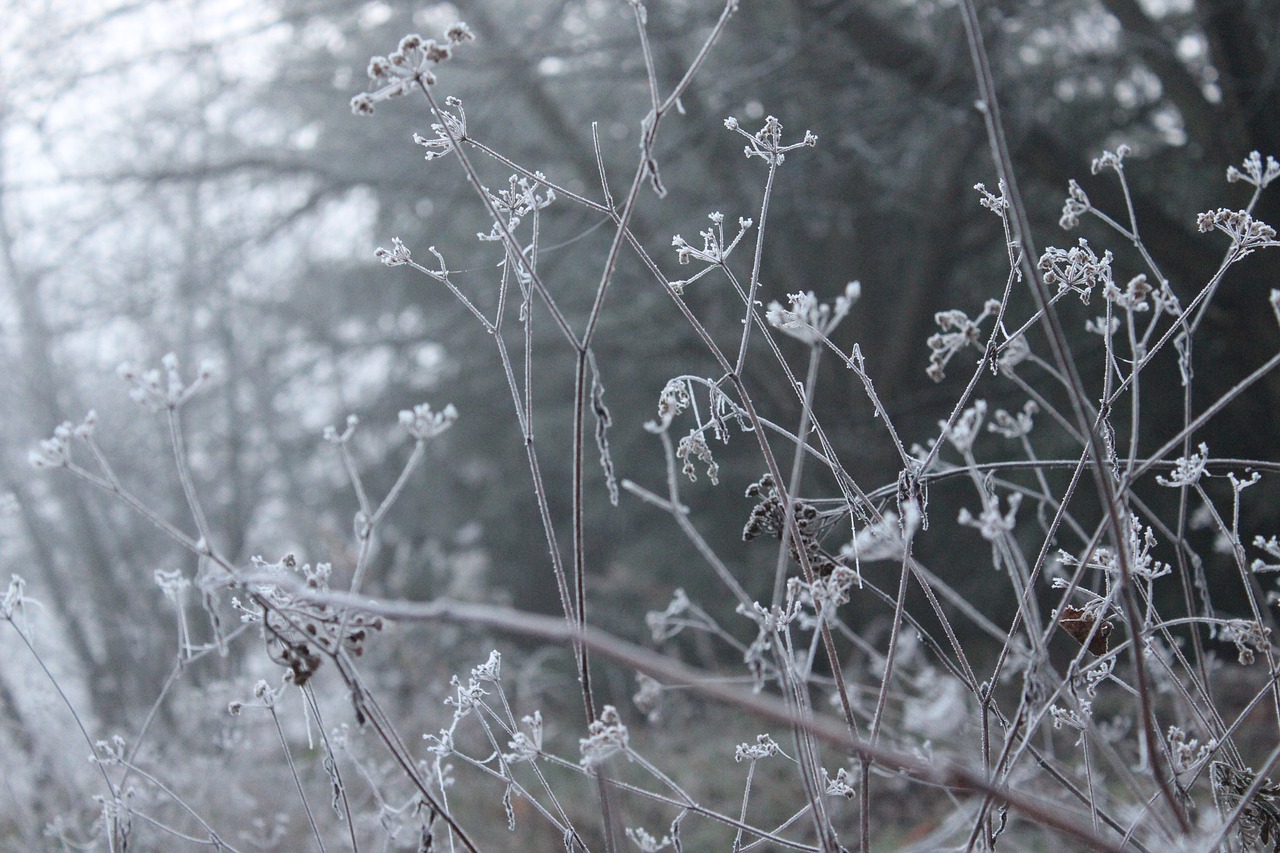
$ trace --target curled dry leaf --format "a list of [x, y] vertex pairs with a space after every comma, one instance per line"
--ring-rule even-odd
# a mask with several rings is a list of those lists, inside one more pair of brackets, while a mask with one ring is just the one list
[[[1094, 626], [1098, 621], [1096, 616], [1080, 608], [1065, 606], [1058, 617], [1059, 625], [1074, 639], [1083, 646], [1088, 639], [1088, 651], [1097, 656], [1105, 654], [1109, 647], [1109, 638], [1113, 630], [1112, 624], [1104, 619], [1094, 632]], [[1093, 630], [1093, 637], [1088, 637]]]

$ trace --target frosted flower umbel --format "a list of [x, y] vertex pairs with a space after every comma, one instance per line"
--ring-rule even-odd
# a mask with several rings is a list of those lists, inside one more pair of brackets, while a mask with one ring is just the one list
[[747, 231], [753, 224], [753, 220], [746, 218], [738, 218], [739, 231], [736, 236], [726, 242], [723, 226], [724, 216], [721, 212], [713, 212], [708, 216], [713, 226], [699, 233], [703, 240], [703, 246], [701, 250], [690, 244], [679, 234], [674, 235], [672, 243], [677, 252], [679, 263], [688, 264], [693, 260], [708, 265], [686, 280], [669, 282], [676, 295], [682, 293], [685, 287], [702, 277], [713, 269], [724, 266], [731, 253], [737, 246]]
[[37, 469], [50, 469], [71, 466], [71, 444], [73, 437], [85, 441], [91, 440], [97, 423], [97, 416], [95, 410], [90, 410], [81, 424], [75, 427], [68, 420], [56, 426], [51, 437], [42, 441], [28, 453], [28, 462]]
[[[494, 192], [485, 187], [485, 192], [495, 209], [503, 218], [508, 230], [514, 230], [527, 215], [548, 208], [556, 199], [556, 193], [544, 183], [545, 176], [540, 172], [534, 172], [532, 183], [529, 178], [514, 175], [510, 176], [508, 189]], [[503, 239], [503, 231], [496, 221], [489, 232], [476, 234], [479, 240], [497, 242]]]
[[622, 723], [616, 708], [611, 705], [605, 705], [598, 719], [590, 723], [587, 738], [580, 739], [579, 744], [582, 757], [580, 764], [586, 768], [597, 766], [615, 753], [629, 751], [629, 733], [626, 725]]
[[376, 87], [373, 91], [362, 93], [351, 99], [351, 111], [357, 115], [372, 115], [376, 103], [408, 94], [417, 88], [433, 85], [435, 81], [432, 67], [450, 57], [455, 46], [475, 38], [466, 24], [460, 22], [448, 27], [443, 43], [414, 34], [403, 36], [396, 51], [387, 56], [375, 56], [371, 58], [367, 71], [369, 78]]
[[862, 562], [871, 562], [889, 560], [900, 561], [906, 553], [906, 544], [920, 527], [921, 513], [913, 501], [905, 505], [905, 519], [901, 521], [895, 512], [887, 511], [875, 522], [858, 530], [851, 541], [842, 546], [839, 556], [844, 563], [855, 566]]
[[453, 404], [448, 404], [441, 412], [433, 412], [429, 404], [424, 403], [415, 406], [412, 411], [404, 410], [399, 413], [399, 421], [417, 441], [425, 441], [447, 431], [459, 414]]
[[1207, 476], [1205, 469], [1208, 459], [1207, 445], [1201, 442], [1198, 453], [1193, 453], [1188, 456], [1180, 457], [1175, 461], [1173, 470], [1168, 478], [1158, 474], [1155, 481], [1163, 486], [1180, 488], [1195, 485], [1203, 476]]
[[64, 467], [70, 464], [70, 448], [73, 432], [70, 422], [64, 422], [55, 428], [53, 434], [50, 438], [42, 440], [35, 448], [28, 452], [28, 461], [32, 466], [39, 469]]
[[789, 294], [790, 309], [784, 308], [776, 301], [770, 303], [765, 317], [771, 325], [796, 339], [812, 344], [820, 342], [828, 337], [844, 318], [860, 296], [860, 282], [854, 281], [847, 284], [844, 293], [831, 304], [819, 303], [812, 291]]
[[540, 711], [536, 711], [531, 715], [527, 715], [522, 718], [522, 722], [529, 730], [528, 735], [523, 731], [518, 730], [512, 733], [512, 740], [508, 742], [508, 746], [512, 751], [503, 755], [504, 760], [510, 764], [525, 761], [534, 763], [542, 753], [543, 733], [543, 723]]
[[399, 238], [393, 238], [391, 250], [379, 246], [375, 251], [375, 258], [388, 267], [400, 266], [411, 263], [412, 259], [410, 251]]
[[775, 116], [768, 116], [763, 127], [753, 135], [742, 129], [735, 117], [726, 118], [724, 122], [725, 127], [740, 134], [746, 138], [749, 144], [743, 149], [747, 158], [760, 157], [772, 166], [777, 166], [784, 162], [786, 153], [801, 147], [816, 147], [817, 136], [807, 129], [801, 142], [785, 145], [781, 142], [782, 124]]
[[173, 352], [162, 357], [162, 371], [155, 369], [140, 372], [127, 362], [118, 365], [117, 374], [131, 386], [129, 396], [135, 402], [153, 412], [178, 409], [194, 396], [213, 376], [212, 362], [205, 361], [200, 364], [196, 378], [190, 383], [184, 383], [179, 372], [179, 360]]
[[1213, 211], [1199, 214], [1197, 221], [1198, 230], [1204, 234], [1217, 229], [1232, 238], [1236, 259], [1242, 258], [1256, 249], [1277, 246], [1276, 231], [1269, 225], [1254, 218], [1245, 210], [1234, 211], [1223, 207]]
[[939, 424], [943, 437], [953, 445], [957, 451], [966, 456], [971, 454], [974, 442], [979, 434], [987, 412], [988, 407], [985, 400], [977, 400], [973, 406], [966, 409], [954, 423], [949, 425], [947, 421], [940, 421]]
[[460, 99], [450, 95], [445, 100], [444, 108], [439, 108], [434, 112], [441, 122], [431, 124], [431, 129], [435, 136], [429, 139], [417, 133], [413, 135], [414, 142], [428, 150], [423, 159], [430, 161], [445, 156], [454, 149], [455, 140], [460, 141], [466, 138], [467, 134], [466, 114]]
[[1265, 161], [1265, 167], [1259, 151], [1252, 151], [1244, 161], [1240, 170], [1233, 166], [1228, 168], [1226, 178], [1229, 183], [1244, 182], [1252, 185], [1260, 189], [1264, 188], [1280, 175], [1280, 164], [1273, 156], [1268, 156]]
[[1068, 197], [1065, 201], [1059, 222], [1059, 226], [1065, 230], [1073, 229], [1079, 225], [1080, 216], [1092, 209], [1088, 196], [1076, 181], [1073, 179], [1068, 182]]
[[749, 219], [739, 218], [739, 234], [730, 241], [726, 242], [723, 229], [724, 215], [718, 211], [707, 215], [713, 227], [698, 233], [703, 239], [703, 249], [699, 250], [689, 244], [678, 234], [673, 237], [672, 245], [677, 249], [679, 263], [688, 264], [692, 258], [711, 265], [719, 265], [724, 263], [743, 237], [746, 231], [754, 223]]
[[[933, 381], [939, 382], [945, 377], [945, 366], [957, 353], [969, 346], [981, 347], [981, 333], [980, 324], [989, 317], [999, 316], [1001, 304], [998, 300], [987, 300], [980, 315], [971, 319], [961, 310], [953, 309], [936, 313], [934, 318], [941, 331], [929, 337], [926, 343], [931, 351], [929, 367], [926, 372]], [[1025, 347], [1024, 341], [1021, 345], [1011, 346], [1006, 351], [1010, 356], [1010, 365], [1015, 364], [1022, 359], [1018, 356]], [[1001, 357], [1001, 367], [1005, 366], [1005, 356]]]
[[1057, 286], [1059, 294], [1069, 290], [1078, 294], [1083, 304], [1088, 304], [1092, 290], [1097, 285], [1107, 286], [1112, 283], [1111, 265], [1112, 253], [1106, 250], [1100, 259], [1092, 250], [1083, 237], [1076, 246], [1068, 250], [1049, 247], [1040, 258], [1039, 265], [1046, 285]]
[[750, 761], [756, 761], [771, 757], [780, 753], [785, 754], [768, 733], [757, 735], [755, 744], [745, 743], [739, 744], [735, 749], [734, 760], [739, 763], [745, 760]]

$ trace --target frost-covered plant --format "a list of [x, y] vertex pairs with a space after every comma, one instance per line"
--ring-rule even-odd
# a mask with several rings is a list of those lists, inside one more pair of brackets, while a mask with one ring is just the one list
[[[460, 412], [421, 403], [398, 414], [413, 449], [383, 498], [370, 499], [356, 457], [360, 420], [325, 430], [355, 493], [348, 572], [286, 556], [240, 564], [220, 553], [192, 473], [182, 409], [215, 379], [209, 369], [187, 384], [173, 355], [157, 370], [120, 369], [134, 401], [165, 420], [184, 512], [157, 511], [129, 489], [95, 439], [96, 415], [60, 425], [29, 454], [35, 468], [64, 469], [142, 515], [195, 558], [195, 572], [153, 567], [150, 575], [177, 616], [177, 679], [191, 662], [251, 636], [261, 642], [260, 677], [239, 685], [229, 713], [268, 719], [314, 845], [479, 850], [496, 813], [525, 848], [534, 823], [567, 849], [683, 849], [689, 824], [701, 824], [728, 849], [866, 850], [898, 835], [894, 802], [939, 817], [920, 847], [995, 850], [1004, 834], [1094, 849], [1157, 849], [1212, 833], [1256, 847], [1280, 836], [1274, 769], [1280, 758], [1280, 675], [1264, 578], [1280, 564], [1247, 559], [1241, 520], [1247, 492], [1276, 461], [1221, 459], [1193, 440], [1206, 421], [1280, 365], [1280, 353], [1205, 406], [1191, 392], [1200, 322], [1229, 266], [1277, 244], [1275, 231], [1252, 211], [1280, 168], [1255, 152], [1227, 177], [1255, 188], [1249, 204], [1200, 214], [1198, 228], [1230, 239], [1218, 272], [1182, 304], [1140, 238], [1137, 223], [1097, 208], [1073, 180], [1059, 224], [1068, 229], [1093, 216], [1117, 236], [1116, 253], [1086, 241], [1038, 252], [1006, 157], [996, 154], [999, 194], [978, 185], [978, 204], [1001, 219], [1010, 269], [1002, 295], [939, 313], [919, 360], [930, 379], [968, 372], [931, 431], [909, 447], [875, 386], [876, 354], [833, 341], [864, 289], [855, 280], [827, 301], [808, 289], [762, 305], [760, 277], [776, 171], [801, 167], [813, 133], [788, 143], [775, 116], [751, 132], [730, 116], [724, 127], [746, 139], [745, 160], [764, 171], [762, 203], [729, 239], [716, 212], [699, 248], [674, 235], [675, 265], [700, 265], [688, 279], [671, 278], [630, 227], [642, 191], [665, 194], [654, 142], [739, 5], [731, 0], [673, 89], [660, 90], [642, 2], [632, 1], [650, 95], [634, 179], [616, 199], [603, 172], [595, 198], [508, 159], [456, 97], [438, 98], [438, 66], [474, 35], [461, 23], [437, 41], [412, 34], [369, 64], [370, 89], [350, 101], [359, 116], [396, 97], [420, 95], [434, 137], [414, 136], [430, 167], [459, 169], [488, 225], [476, 238], [495, 259], [491, 299], [469, 299], [433, 245], [434, 268], [419, 265], [400, 236], [372, 255], [386, 267], [407, 267], [444, 286], [495, 349], [528, 465], [545, 550], [535, 549], [561, 605], [556, 617], [440, 597], [417, 602], [371, 598], [364, 588], [387, 517], [433, 443], [447, 440]], [[643, 425], [661, 447], [666, 468], [619, 480], [607, 437], [617, 425], [604, 401], [611, 368], [596, 340], [621, 257], [632, 254], [706, 347], [713, 375], [673, 375], [657, 393], [658, 419]], [[601, 620], [590, 573], [585, 500], [589, 441], [611, 501], [643, 501], [665, 512], [688, 545], [690, 571], [708, 570], [725, 600], [700, 604], [677, 586], [666, 608], [647, 613], [648, 646], [622, 640], [641, 628]], [[384, 689], [360, 660], [411, 623], [456, 623], [540, 641], [573, 665], [572, 689], [525, 696], [500, 652], [437, 690], [448, 721], [432, 730], [394, 717]], [[101, 779], [99, 833], [120, 851], [148, 828], [217, 849], [238, 849], [140, 755], [137, 737], [83, 735]], [[735, 530], [774, 566], [760, 590], [701, 531], [726, 519], [702, 517], [682, 491], [703, 472], [714, 488], [730, 481], [711, 447], [745, 444], [756, 466]], [[556, 445], [536, 439], [531, 349], [544, 322], [562, 339], [573, 382], [567, 509], [542, 479]], [[825, 357], [854, 373], [901, 463], [890, 482], [867, 483], [855, 449], [832, 444], [819, 367]], [[590, 260], [596, 284], [584, 313], [565, 309], [564, 283], [538, 265], [542, 218], [572, 203], [612, 229], [608, 251]], [[1174, 354], [1188, 395], [1183, 422], [1160, 425], [1155, 448], [1144, 430], [1140, 392], [1157, 356]], [[1207, 526], [1239, 582], [1239, 610], [1212, 603], [1193, 531]], [[741, 327], [725, 342], [686, 299], [692, 282], [732, 306]], [[726, 722], [694, 751], [681, 746], [675, 695]], [[35, 604], [16, 575], [0, 602], [0, 615], [40, 662], [26, 619]], [[766, 367], [795, 407], [791, 423], [772, 418], [753, 383]], [[964, 2], [985, 115], [995, 115], [972, 2]], [[632, 710], [600, 685], [604, 666], [637, 676]], [[1129, 198], [1124, 145], [1093, 162]], [[929, 509], [929, 491], [956, 486], [970, 497], [953, 517]], [[1069, 325], [1102, 348], [1092, 376], [1074, 359]], [[1178, 492], [1179, 510], [1165, 518], [1144, 499], [1147, 481]], [[921, 559], [924, 538], [942, 544], [966, 578]], [[196, 591], [213, 639], [198, 645], [187, 610]], [[478, 154], [510, 173], [496, 193], [482, 181]], [[769, 728], [746, 743], [728, 734], [745, 714]], [[977, 385], [1018, 402], [993, 411]], [[729, 800], [704, 774], [740, 780]], [[1194, 811], [1213, 802], [1222, 821], [1210, 827]], [[1244, 684], [1243, 706], [1228, 707], [1219, 696]], [[160, 800], [180, 815], [165, 823], [148, 810]], [[1275, 533], [1251, 545], [1280, 560]], [[1034, 308], [1013, 296], [1015, 284], [1029, 289]], [[240, 627], [222, 625], [223, 599]]]

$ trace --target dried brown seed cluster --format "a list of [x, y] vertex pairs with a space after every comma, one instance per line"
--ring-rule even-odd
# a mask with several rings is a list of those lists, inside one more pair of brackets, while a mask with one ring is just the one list
[[307, 605], [290, 608], [285, 612], [268, 611], [265, 622], [268, 654], [272, 660], [290, 670], [287, 677], [298, 686], [304, 685], [319, 668], [323, 660], [321, 652], [332, 654], [338, 648], [337, 633], [342, 630], [341, 646], [357, 657], [362, 655], [371, 632], [381, 630], [383, 623], [382, 617], [361, 613], [353, 613], [346, 618], [345, 629], [341, 628], [343, 621], [342, 613], [324, 605]]
[[[753, 507], [743, 532], [743, 541], [750, 541], [764, 534], [769, 534], [781, 540], [786, 524], [786, 513], [771, 474], [765, 474], [760, 480], [748, 487], [746, 497], [758, 499], [758, 503]], [[803, 501], [794, 501], [794, 513], [799, 543], [802, 543], [813, 571], [819, 576], [825, 578], [841, 563], [821, 548], [818, 537], [825, 526], [822, 514], [813, 504]], [[800, 557], [795, 539], [790, 544], [791, 557], [799, 563]]]

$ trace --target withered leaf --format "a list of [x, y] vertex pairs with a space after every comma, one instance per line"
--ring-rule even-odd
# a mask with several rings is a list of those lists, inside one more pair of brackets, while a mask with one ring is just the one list
[[[1057, 618], [1063, 630], [1079, 643], [1083, 645], [1098, 621], [1096, 616], [1080, 608], [1065, 606]], [[1109, 647], [1109, 638], [1114, 628], [1109, 621], [1103, 620], [1088, 643], [1088, 652], [1098, 656], [1105, 654]]]

